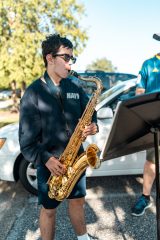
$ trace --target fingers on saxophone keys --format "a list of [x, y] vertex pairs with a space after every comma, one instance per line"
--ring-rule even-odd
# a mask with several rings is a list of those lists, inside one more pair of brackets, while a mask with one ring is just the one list
[[59, 176], [65, 174], [66, 170], [66, 167], [59, 162], [57, 162], [57, 164], [54, 169], [53, 173], [55, 174], [53, 175]]
[[93, 128], [92, 128], [89, 126], [88, 126], [84, 129], [83, 133], [83, 136], [86, 137], [89, 135], [91, 135], [93, 132]]
[[84, 136], [81, 137], [82, 142], [84, 142], [86, 139], [86, 137]]
[[51, 170], [51, 174], [54, 176], [60, 176], [64, 174], [64, 171], [62, 167], [57, 164], [55, 165], [57, 166], [53, 166]]
[[96, 124], [95, 123], [91, 123], [88, 127], [87, 125], [84, 131], [84, 132], [87, 136], [90, 135], [95, 135], [93, 134], [97, 133], [97, 131], [98, 129]]

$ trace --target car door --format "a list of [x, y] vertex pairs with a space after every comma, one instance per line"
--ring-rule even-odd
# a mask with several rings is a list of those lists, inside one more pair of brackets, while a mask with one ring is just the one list
[[[97, 111], [99, 129], [99, 133], [95, 134], [97, 135], [87, 137], [86, 141], [84, 144], [85, 148], [88, 144], [95, 143], [96, 143], [100, 150], [100, 154], [102, 150], [107, 137], [108, 137], [111, 126], [112, 125], [114, 112], [116, 111], [116, 107], [118, 102], [131, 97], [134, 96], [135, 92], [135, 85], [133, 86], [126, 88], [128, 89], [124, 88], [121, 92], [118, 92], [117, 96], [115, 93], [111, 99], [110, 100], [105, 102], [103, 106]], [[104, 161], [106, 159], [102, 159], [103, 161], [101, 165], [99, 169], [94, 170], [89, 168], [87, 170], [87, 175], [90, 176], [103, 176], [116, 175], [120, 175], [139, 174], [143, 172], [143, 168], [146, 155], [146, 154], [145, 150], [141, 152], [132, 154], [113, 159], [106, 161]], [[103, 117], [102, 115], [104, 112], [104, 108], [106, 111]], [[101, 114], [98, 113], [102, 110]], [[112, 110], [112, 115], [111, 113]]]

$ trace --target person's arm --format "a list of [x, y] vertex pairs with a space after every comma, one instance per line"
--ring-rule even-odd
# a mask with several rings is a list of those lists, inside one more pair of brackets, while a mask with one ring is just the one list
[[27, 91], [23, 97], [21, 101], [20, 110], [19, 134], [19, 138], [20, 148], [22, 153], [26, 160], [33, 163], [40, 162], [42, 161], [53, 175], [59, 176], [65, 172], [65, 169], [63, 165], [49, 152], [47, 150], [44, 144], [42, 143], [41, 138], [41, 133], [42, 129], [41, 124], [41, 120], [40, 113], [38, 108], [37, 99], [35, 94]]
[[145, 93], [145, 89], [143, 88], [137, 87], [136, 90], [136, 95], [144, 94]]
[[26, 90], [26, 91], [22, 99], [21, 98], [20, 110], [19, 131], [19, 138], [20, 148], [22, 153], [26, 160], [27, 160], [34, 163], [36, 162], [40, 162], [43, 155], [43, 161], [46, 162], [51, 156], [51, 154], [45, 150], [45, 146], [41, 144], [41, 122], [40, 113], [39, 113], [36, 95], [33, 91], [29, 90]]
[[136, 92], [135, 94], [137, 95], [144, 94], [146, 90], [148, 75], [148, 70], [147, 63], [146, 60], [143, 64], [141, 69], [138, 75], [137, 85]]

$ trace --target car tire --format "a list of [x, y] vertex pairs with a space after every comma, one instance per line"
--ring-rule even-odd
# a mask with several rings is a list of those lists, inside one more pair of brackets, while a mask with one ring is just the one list
[[34, 163], [31, 163], [27, 161], [23, 158], [21, 161], [19, 169], [19, 177], [22, 184], [28, 192], [33, 193], [31, 194], [37, 195], [38, 191], [37, 193], [37, 183], [36, 170], [33, 164]]

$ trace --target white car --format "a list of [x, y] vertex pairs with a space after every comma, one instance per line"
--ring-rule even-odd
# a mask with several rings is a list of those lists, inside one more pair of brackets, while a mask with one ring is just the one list
[[[23, 157], [20, 150], [18, 139], [18, 123], [14, 124], [10, 124], [0, 129], [0, 179], [10, 181], [16, 181], [20, 179], [25, 188], [31, 193], [36, 194], [37, 192], [37, 186], [36, 171], [32, 163], [27, 162]], [[134, 95], [135, 91], [136, 84], [137, 78], [130, 80], [118, 83], [118, 84], [102, 94], [96, 107], [97, 112], [99, 129], [99, 133], [93, 136], [89, 136], [84, 143], [84, 148], [90, 143], [96, 143], [99, 148], [101, 153], [105, 142], [110, 130], [112, 124], [113, 118], [117, 103], [122, 100], [126, 99]], [[95, 170], [88, 168], [87, 171], [87, 176], [105, 176], [122, 175], [141, 174], [143, 171], [144, 162], [146, 157], [146, 151], [136, 153], [102, 162], [100, 168]]]
[[0, 100], [7, 99], [11, 98], [12, 94], [12, 91], [10, 90], [2, 90], [4, 91], [0, 91]]

